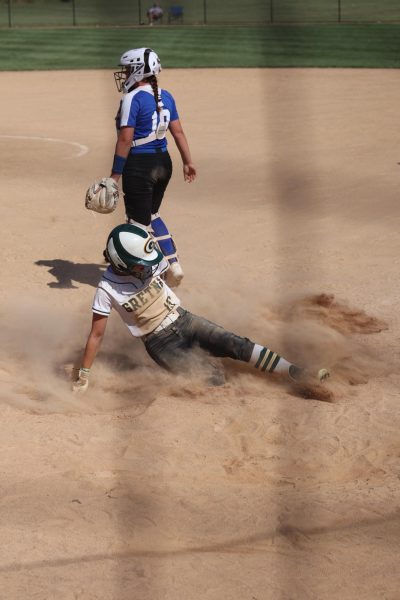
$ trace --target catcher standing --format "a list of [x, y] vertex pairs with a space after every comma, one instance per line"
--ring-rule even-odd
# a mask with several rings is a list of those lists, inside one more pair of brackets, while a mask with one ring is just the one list
[[155, 52], [149, 48], [140, 48], [126, 51], [120, 59], [121, 70], [114, 73], [118, 90], [124, 93], [116, 118], [116, 125], [118, 135], [110, 178], [105, 178], [100, 182], [101, 198], [92, 199], [99, 190], [99, 183], [88, 189], [86, 206], [102, 212], [109, 212], [115, 207], [116, 201], [114, 194], [119, 192], [116, 184], [122, 175], [122, 183], [127, 221], [134, 224], [144, 225], [150, 230], [170, 265], [169, 275], [176, 285], [182, 280], [183, 272], [178, 259], [175, 245], [166, 225], [158, 214], [164, 194], [172, 174], [172, 162], [168, 152], [166, 134], [169, 129], [173, 137], [182, 158], [184, 180], [190, 184], [196, 177], [196, 169], [192, 162], [189, 146], [179, 118], [174, 98], [169, 92], [158, 87], [157, 75], [161, 70], [160, 60]]
[[[164, 281], [163, 274], [171, 267], [157, 248], [153, 239], [145, 229], [131, 224], [123, 224], [114, 228], [108, 236], [105, 252], [110, 264], [99, 283], [92, 307], [93, 315], [91, 328], [77, 380], [73, 384], [74, 391], [86, 391], [89, 381], [90, 369], [101, 344], [109, 316], [113, 308], [117, 311], [133, 336], [141, 338], [149, 355], [162, 367], [172, 372], [187, 372], [193, 364], [202, 358], [192, 349], [199, 347], [213, 357], [227, 357], [248, 363], [260, 371], [281, 373], [295, 381], [304, 380], [305, 370], [292, 364], [268, 348], [243, 337], [238, 336], [218, 325], [182, 308], [180, 300]], [[320, 369], [314, 374], [307, 374], [317, 382], [325, 379], [330, 375], [326, 369]], [[211, 383], [220, 384], [224, 382], [222, 372], [210, 372]]]

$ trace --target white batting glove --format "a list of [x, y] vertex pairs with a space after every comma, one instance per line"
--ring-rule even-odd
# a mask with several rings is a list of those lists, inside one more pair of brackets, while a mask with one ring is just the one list
[[79, 369], [78, 377], [77, 380], [73, 382], [72, 388], [73, 392], [80, 393], [84, 393], [88, 390], [89, 381], [90, 369], [84, 368], [83, 367]]

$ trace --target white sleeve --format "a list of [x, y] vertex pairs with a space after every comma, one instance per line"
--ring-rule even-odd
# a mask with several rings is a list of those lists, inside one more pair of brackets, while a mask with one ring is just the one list
[[125, 95], [122, 100], [121, 104], [120, 113], [120, 126], [126, 126], [128, 123], [131, 104], [131, 97]]
[[112, 306], [111, 299], [105, 290], [101, 288], [97, 288], [97, 290], [93, 301], [92, 310], [94, 313], [106, 316], [110, 314]]

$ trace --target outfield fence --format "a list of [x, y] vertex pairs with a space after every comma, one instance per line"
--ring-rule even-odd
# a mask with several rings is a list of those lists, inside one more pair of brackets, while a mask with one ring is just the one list
[[[329, 0], [169, 0], [164, 2], [161, 0], [157, 3], [163, 8], [164, 13], [161, 21], [154, 24], [155, 28], [171, 25], [226, 25], [326, 23], [390, 23], [400, 22], [400, 0]], [[0, 0], [0, 27], [105, 26], [142, 26], [148, 25], [147, 12], [153, 2], [144, 0]]]

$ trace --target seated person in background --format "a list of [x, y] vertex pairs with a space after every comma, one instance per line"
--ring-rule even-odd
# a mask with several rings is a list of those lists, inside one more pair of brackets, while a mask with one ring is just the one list
[[[163, 368], [174, 373], [190, 372], [190, 364], [198, 361], [199, 357], [191, 352], [192, 348], [199, 347], [213, 357], [227, 357], [245, 362], [261, 371], [282, 374], [295, 381], [299, 381], [307, 374], [304, 368], [294, 365], [267, 347], [253, 342], [247, 338], [236, 335], [220, 326], [182, 308], [179, 299], [168, 285], [168, 262], [156, 246], [148, 231], [132, 224], [122, 224], [113, 229], [108, 238], [105, 251], [110, 264], [99, 283], [92, 307], [93, 314], [91, 330], [86, 345], [78, 376], [73, 385], [73, 391], [84, 392], [88, 388], [90, 370], [101, 344], [111, 310], [116, 310], [133, 336], [141, 338], [150, 357]], [[327, 369], [319, 369], [309, 375], [318, 383], [329, 376]], [[210, 382], [219, 385], [224, 383], [223, 373], [216, 373], [218, 381], [212, 377]]]
[[154, 25], [152, 24], [162, 18], [163, 14], [163, 9], [156, 3], [154, 3], [152, 7], [148, 9], [147, 14], [149, 25]]

